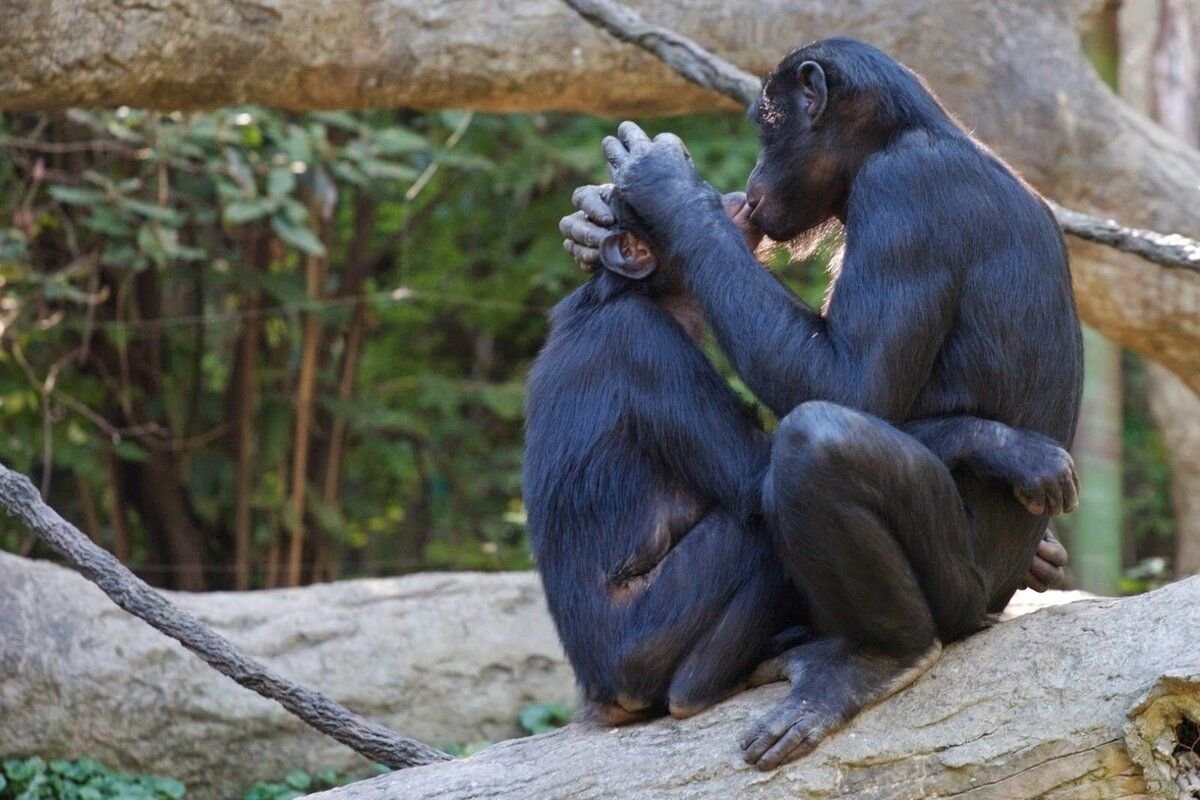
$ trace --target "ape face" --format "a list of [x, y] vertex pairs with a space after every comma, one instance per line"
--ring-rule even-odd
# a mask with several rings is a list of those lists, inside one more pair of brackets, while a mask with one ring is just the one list
[[766, 79], [761, 95], [749, 112], [759, 129], [760, 155], [747, 183], [747, 199], [752, 209], [750, 220], [776, 242], [791, 240], [835, 215], [848, 194], [849, 179], [846, 168], [845, 147], [838, 147], [836, 108], [831, 110], [824, 69], [814, 61], [797, 62], [793, 53]]

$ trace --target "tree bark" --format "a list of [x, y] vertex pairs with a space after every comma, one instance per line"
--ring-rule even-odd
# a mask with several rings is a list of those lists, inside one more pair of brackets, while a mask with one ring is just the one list
[[[1169, 131], [1194, 148], [1200, 147], [1200, 45], [1200, 0], [1130, 0], [1123, 5], [1121, 19], [1121, 93], [1134, 107], [1156, 119]], [[1171, 471], [1171, 493], [1176, 532], [1175, 574], [1180, 577], [1200, 573], [1200, 396], [1163, 367], [1148, 362], [1146, 374], [1150, 411], [1163, 439]]]
[[1002, 623], [946, 650], [940, 662], [912, 687], [868, 711], [805, 758], [771, 773], [760, 773], [742, 764], [736, 743], [739, 733], [785, 693], [782, 684], [747, 692], [693, 718], [605, 730], [580, 723], [542, 736], [497, 744], [465, 760], [405, 770], [313, 796], [322, 800], [566, 798], [854, 798], [860, 800], [930, 797], [1080, 800], [1107, 798], [1181, 797], [1179, 785], [1200, 786], [1199, 762], [1188, 747], [1196, 733], [1184, 721], [1200, 721], [1200, 656], [1192, 634], [1200, 625], [1200, 577], [1134, 598], [1082, 601]]
[[[1147, 375], [1151, 413], [1163, 436], [1171, 469], [1171, 493], [1176, 526], [1175, 575], [1180, 576], [1200, 573], [1200, 396], [1159, 365], [1148, 365]], [[1151, 78], [1155, 118], [1167, 129], [1195, 148], [1200, 147], [1200, 49], [1200, 2], [1196, 0], [1162, 0]]]

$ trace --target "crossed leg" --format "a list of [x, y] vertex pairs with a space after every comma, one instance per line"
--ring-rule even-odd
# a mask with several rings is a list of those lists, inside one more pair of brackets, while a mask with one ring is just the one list
[[793, 684], [787, 698], [753, 726], [741, 741], [746, 761], [767, 770], [806, 753], [863, 708], [884, 699], [916, 679], [936, 661], [943, 641], [954, 640], [980, 627], [986, 615], [986, 588], [972, 560], [969, 520], [954, 481], [945, 465], [918, 441], [875, 417], [829, 403], [812, 402], [801, 405], [783, 420], [775, 434], [771, 464], [764, 486], [764, 502], [782, 566], [811, 602], [816, 626], [826, 636], [780, 655], [756, 674], [757, 679], [786, 678]]

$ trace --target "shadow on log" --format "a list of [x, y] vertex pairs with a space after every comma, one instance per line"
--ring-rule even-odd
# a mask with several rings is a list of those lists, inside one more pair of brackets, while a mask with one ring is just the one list
[[739, 732], [783, 695], [782, 684], [748, 692], [688, 721], [665, 720], [619, 729], [603, 729], [577, 724], [542, 736], [500, 743], [464, 760], [409, 769], [313, 796], [326, 800], [494, 798], [856, 798], [860, 800], [929, 797], [1077, 800], [1143, 797], [1193, 798], [1200, 778], [1196, 758], [1200, 704], [1200, 576], [1139, 597], [1082, 601], [1017, 617], [947, 649], [941, 661], [914, 686], [864, 714], [806, 758], [768, 774], [743, 765], [736, 743]]

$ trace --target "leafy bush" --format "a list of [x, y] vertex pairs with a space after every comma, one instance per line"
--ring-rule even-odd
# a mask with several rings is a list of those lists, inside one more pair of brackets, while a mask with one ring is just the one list
[[83, 758], [72, 761], [56, 760], [48, 762], [38, 757], [0, 761], [0, 800], [123, 800], [179, 800], [185, 796], [185, 787], [179, 780], [147, 775], [135, 775], [110, 769], [91, 759]]

